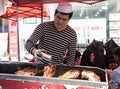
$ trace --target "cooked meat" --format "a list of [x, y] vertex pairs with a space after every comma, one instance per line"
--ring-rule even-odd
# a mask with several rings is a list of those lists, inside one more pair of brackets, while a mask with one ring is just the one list
[[56, 65], [50, 64], [52, 65], [45, 66], [43, 71], [44, 71], [43, 77], [53, 77], [56, 71]]
[[80, 73], [80, 71], [78, 70], [68, 70], [68, 71], [58, 77], [58, 78], [69, 79], [75, 79], [79, 77]]
[[22, 69], [15, 72], [15, 74], [20, 75], [33, 76], [41, 72], [41, 71], [35, 68], [29, 67]]
[[88, 79], [90, 81], [96, 81], [100, 82], [100, 76], [97, 75], [97, 74], [92, 71], [87, 70], [83, 70], [81, 73], [82, 78]]

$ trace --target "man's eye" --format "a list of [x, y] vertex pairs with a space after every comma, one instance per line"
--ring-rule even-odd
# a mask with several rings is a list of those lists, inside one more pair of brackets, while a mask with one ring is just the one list
[[63, 19], [63, 21], [67, 21], [67, 19]]
[[57, 16], [58, 19], [63, 19], [61, 17]]
[[58, 16], [56, 17], [59, 19], [65, 21], [67, 21], [67, 19], [62, 18]]

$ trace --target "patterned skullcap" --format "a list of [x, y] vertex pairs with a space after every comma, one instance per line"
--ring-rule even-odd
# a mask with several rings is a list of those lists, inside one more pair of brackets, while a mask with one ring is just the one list
[[72, 7], [72, 5], [70, 3], [66, 2], [61, 2], [63, 3], [59, 3], [57, 7], [57, 10], [60, 12], [65, 13], [69, 13], [73, 12]]

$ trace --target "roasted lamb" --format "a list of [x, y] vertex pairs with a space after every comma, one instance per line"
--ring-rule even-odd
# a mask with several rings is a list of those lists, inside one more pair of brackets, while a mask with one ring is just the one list
[[90, 81], [96, 81], [100, 82], [100, 76], [99, 76], [95, 73], [92, 71], [84, 69], [81, 73], [82, 78], [84, 78]]
[[34, 76], [39, 73], [42, 72], [38, 69], [30, 67], [26, 67], [26, 68], [21, 69], [15, 72], [15, 74], [20, 75], [33, 76]]
[[51, 65], [45, 66], [44, 65], [43, 73], [44, 71], [43, 77], [53, 77], [56, 71], [56, 65], [52, 64]]
[[78, 70], [68, 70], [68, 71], [58, 77], [58, 78], [69, 79], [75, 79], [79, 77], [80, 73], [80, 71]]

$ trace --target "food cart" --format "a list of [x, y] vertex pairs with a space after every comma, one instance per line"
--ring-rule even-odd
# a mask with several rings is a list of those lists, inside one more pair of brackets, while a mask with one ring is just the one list
[[[23, 68], [28, 67], [33, 67], [38, 69], [41, 70], [43, 69], [45, 65], [38, 64], [34, 63], [18, 62], [0, 62], [0, 89], [108, 89], [108, 83], [106, 71], [100, 68], [95, 67], [79, 66], [71, 66], [61, 65], [57, 65], [56, 73], [54, 77], [48, 77], [50, 78], [44, 77], [43, 78], [42, 74], [38, 74], [34, 76], [30, 76], [16, 75], [15, 72]], [[83, 69], [87, 69], [93, 71], [100, 76], [101, 81], [99, 82], [95, 82], [82, 79], [78, 78], [79, 79], [59, 79], [57, 76], [62, 73], [70, 69], [76, 69], [82, 71]]]
[[[45, 65], [37, 64], [33, 63], [15, 62], [0, 62], [0, 89], [108, 89], [107, 75], [106, 71], [97, 67], [78, 66], [73, 66], [57, 65], [57, 71], [56, 76], [52, 77], [48, 78], [43, 77], [42, 74], [41, 74], [34, 76], [26, 76], [16, 75], [15, 72], [23, 68], [30, 66], [30, 67], [34, 67], [41, 70], [42, 69], [43, 69]], [[57, 76], [59, 74], [68, 70], [70, 69], [76, 69], [82, 71], [83, 69], [87, 69], [93, 71], [98, 74], [101, 78], [101, 81], [99, 82], [94, 82], [86, 80], [80, 79], [59, 79]], [[60, 2], [65, 0], [62, 0], [55, 1], [47, 0], [41, 1], [39, 0], [18, 0], [22, 2], [18, 2], [17, 0], [11, 0], [9, 1], [14, 1], [14, 3], [18, 3], [15, 5], [21, 5], [27, 3], [33, 3], [37, 1], [39, 3], [45, 3], [45, 2], [46, 1], [46, 3], [52, 3], [52, 2], [57, 3], [58, 1]], [[76, 2], [79, 0], [74, 0], [72, 1]], [[18, 46], [18, 54], [19, 52], [19, 44]], [[83, 1], [81, 0], [80, 0], [81, 2]], [[69, 0], [71, 1], [73, 0]], [[17, 16], [18, 18], [18, 15]]]

